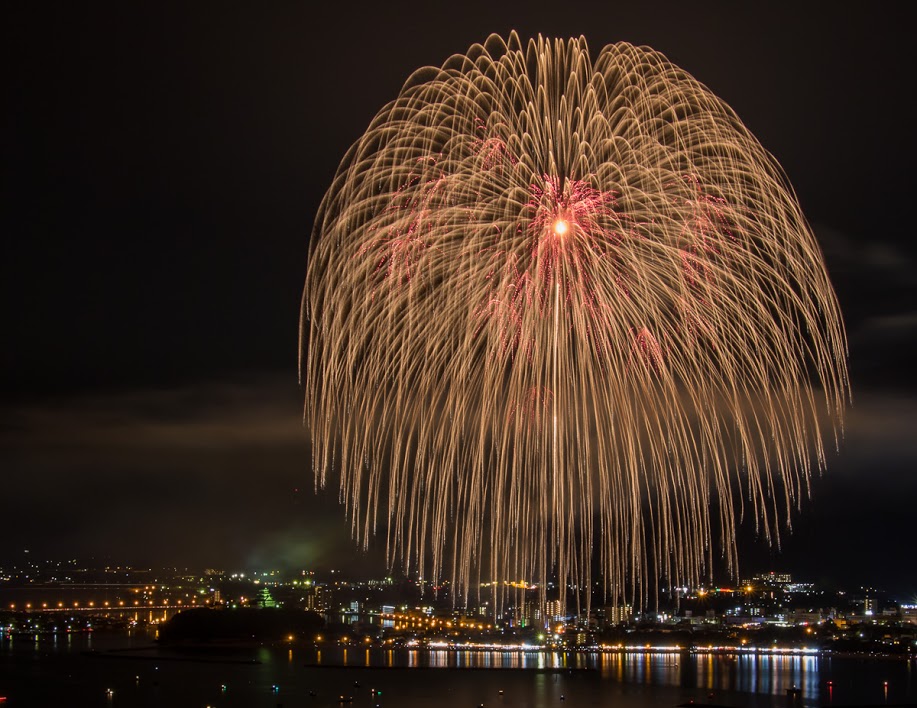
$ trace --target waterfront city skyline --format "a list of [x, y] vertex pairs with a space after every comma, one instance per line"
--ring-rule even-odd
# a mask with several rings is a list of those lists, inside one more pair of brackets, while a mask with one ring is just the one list
[[379, 551], [361, 554], [332, 488], [316, 495], [301, 416], [302, 394], [296, 380], [298, 310], [313, 217], [341, 156], [416, 66], [436, 65], [492, 32], [586, 37], [593, 51], [619, 39], [658, 49], [725, 100], [785, 169], [822, 248], [847, 326], [853, 399], [842, 449], [833, 452], [779, 551], [755, 542], [751, 519], [740, 526], [740, 572], [785, 568], [798, 575], [850, 586], [871, 582], [901, 593], [917, 594], [917, 577], [910, 563], [917, 454], [915, 382], [915, 247], [908, 231], [914, 138], [905, 127], [904, 97], [915, 61], [907, 54], [902, 5], [892, 3], [867, 16], [808, 10], [723, 8], [705, 19], [674, 6], [668, 16], [630, 8], [559, 17], [549, 7], [459, 14], [446, 20], [415, 10], [410, 42], [391, 41], [397, 22], [382, 11], [354, 18], [327, 6], [321, 18], [303, 9], [210, 15], [193, 9], [58, 8], [44, 16], [31, 9], [3, 10], [14, 70], [5, 79], [2, 231], [5, 236], [0, 464], [4, 471], [5, 524], [0, 559], [20, 558], [25, 548], [44, 557], [101, 557], [125, 564], [326, 567], [385, 571]]

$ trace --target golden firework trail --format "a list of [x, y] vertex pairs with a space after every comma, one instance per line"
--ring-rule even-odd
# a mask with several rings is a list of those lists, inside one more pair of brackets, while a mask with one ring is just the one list
[[772, 544], [807, 490], [811, 474], [824, 467], [824, 439], [837, 443], [849, 390], [842, 319], [819, 249], [783, 171], [729, 108], [700, 83], [653, 50], [624, 43], [607, 46], [592, 61], [585, 39], [520, 41], [514, 32], [415, 73], [345, 156], [316, 217], [302, 305], [300, 366], [317, 486], [333, 471], [355, 535], [365, 544], [384, 533], [389, 560], [430, 579], [447, 578], [462, 597], [484, 580], [522, 579], [591, 588], [595, 560], [609, 597], [641, 602], [662, 582], [696, 584], [708, 576], [715, 553], [736, 572], [735, 526], [747, 510], [760, 536]]

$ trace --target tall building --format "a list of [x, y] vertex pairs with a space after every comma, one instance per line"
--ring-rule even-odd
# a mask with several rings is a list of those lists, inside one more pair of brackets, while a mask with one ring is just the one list
[[306, 609], [322, 614], [329, 609], [330, 603], [330, 593], [323, 585], [312, 585], [308, 590], [305, 597], [306, 603]]
[[553, 600], [547, 602], [545, 606], [545, 619], [549, 622], [555, 622], [564, 619], [561, 600]]
[[632, 606], [624, 604], [625, 605], [618, 605], [606, 606], [604, 609], [606, 621], [609, 625], [617, 625], [625, 623], [631, 620], [633, 616], [633, 610]]
[[522, 616], [519, 618], [521, 626], [537, 626], [544, 627], [545, 623], [540, 603], [536, 601], [533, 600], [525, 602], [522, 608]]

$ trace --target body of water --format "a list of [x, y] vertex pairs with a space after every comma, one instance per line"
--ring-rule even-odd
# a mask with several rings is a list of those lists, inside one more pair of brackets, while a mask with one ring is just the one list
[[577, 708], [606, 705], [610, 708], [671, 707], [686, 703], [739, 707], [917, 705], [917, 662], [909, 660], [790, 655], [777, 656], [690, 654], [601, 653], [396, 650], [301, 646], [213, 649], [181, 652], [157, 647], [146, 634], [133, 635], [92, 633], [33, 638], [4, 638], [0, 647], [0, 697], [4, 708], [24, 706], [175, 707], [233, 707], [394, 708]]

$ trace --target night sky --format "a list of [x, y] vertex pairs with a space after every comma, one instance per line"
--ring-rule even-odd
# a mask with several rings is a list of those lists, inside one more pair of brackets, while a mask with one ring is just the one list
[[379, 3], [370, 11], [349, 3], [251, 3], [249, 11], [221, 3], [2, 3], [2, 144], [0, 200], [2, 337], [0, 341], [0, 565], [31, 558], [95, 558], [115, 563], [222, 567], [285, 566], [382, 572], [380, 554], [357, 551], [334, 489], [315, 495], [297, 378], [298, 314], [313, 216], [343, 154], [416, 67], [441, 63], [491, 34], [586, 36], [593, 51], [619, 39], [654, 47], [724, 98], [785, 169], [821, 245], [845, 315], [853, 392], [844, 444], [814, 486], [781, 550], [764, 547], [747, 522], [741, 529], [742, 573], [789, 569], [802, 580], [879, 585], [912, 600], [917, 592], [914, 540], [917, 523], [917, 247], [913, 231], [915, 149], [913, 99], [917, 69], [906, 3], [880, 3], [847, 10], [832, 2], [802, 14], [767, 2], [739, 10], [730, 3], [602, 3], [530, 2], [454, 3], [446, 14], [436, 3]]

